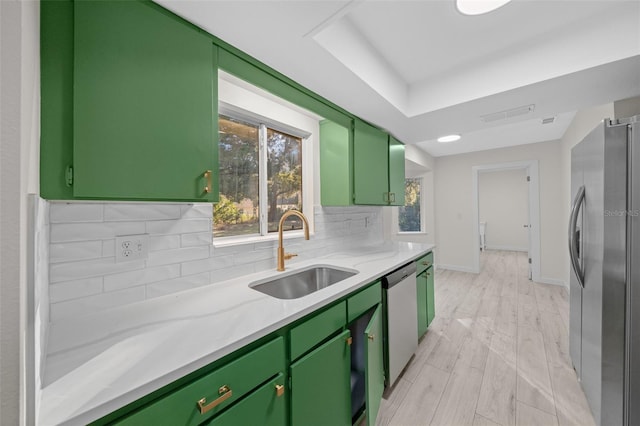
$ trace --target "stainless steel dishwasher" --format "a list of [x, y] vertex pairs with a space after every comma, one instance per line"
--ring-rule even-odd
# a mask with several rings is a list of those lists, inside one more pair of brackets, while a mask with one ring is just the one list
[[383, 278], [382, 282], [384, 290], [384, 301], [387, 327], [385, 351], [385, 358], [387, 362], [387, 386], [392, 386], [418, 347], [416, 267], [415, 262], [411, 262], [392, 272]]

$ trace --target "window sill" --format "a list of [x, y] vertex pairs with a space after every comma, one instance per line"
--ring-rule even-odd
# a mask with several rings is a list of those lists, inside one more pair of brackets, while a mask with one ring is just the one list
[[[213, 238], [213, 247], [222, 247], [258, 243], [278, 240], [278, 232], [263, 236], [257, 235], [237, 237], [231, 237]], [[284, 240], [304, 238], [304, 230], [294, 231], [295, 232], [288, 231], [283, 233], [283, 238]], [[310, 237], [314, 236], [310, 231]]]

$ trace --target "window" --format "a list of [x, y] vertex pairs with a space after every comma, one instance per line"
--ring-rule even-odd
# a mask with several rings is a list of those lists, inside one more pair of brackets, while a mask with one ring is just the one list
[[398, 226], [399, 232], [423, 232], [423, 228], [421, 212], [421, 202], [422, 182], [422, 178], [407, 178], [405, 181], [405, 205], [398, 208]]
[[[291, 209], [302, 211], [303, 188], [302, 181], [302, 148], [303, 138], [281, 131], [266, 123], [259, 123], [230, 116], [219, 115], [219, 180], [220, 199], [214, 208], [214, 237], [222, 237], [252, 235], [266, 235], [272, 232], [277, 232], [279, 221], [284, 212]], [[285, 231], [302, 229], [302, 221], [295, 216], [286, 220]]]

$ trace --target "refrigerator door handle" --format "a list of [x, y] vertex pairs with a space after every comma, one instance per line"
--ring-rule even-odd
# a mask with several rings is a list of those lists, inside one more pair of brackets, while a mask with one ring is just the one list
[[580, 286], [584, 289], [584, 271], [581, 269], [578, 257], [578, 237], [579, 239], [577, 228], [578, 215], [580, 208], [584, 201], [585, 197], [585, 187], [581, 186], [578, 190], [576, 197], [573, 202], [569, 222], [569, 233], [568, 237], [569, 243], [569, 251], [572, 267], [578, 279]]

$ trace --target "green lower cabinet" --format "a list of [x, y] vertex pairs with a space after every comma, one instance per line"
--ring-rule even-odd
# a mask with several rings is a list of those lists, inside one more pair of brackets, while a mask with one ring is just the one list
[[209, 426], [243, 426], [252, 425], [275, 426], [284, 426], [287, 424], [286, 407], [286, 401], [284, 375], [280, 373], [276, 378], [270, 381], [255, 391], [243, 400], [211, 421], [202, 424]]
[[385, 378], [384, 373], [383, 344], [383, 324], [382, 305], [378, 305], [373, 314], [368, 326], [365, 331], [367, 346], [365, 353], [366, 363], [366, 374], [365, 374], [367, 425], [371, 426], [375, 425], [377, 416], [382, 399]]
[[434, 280], [434, 276], [433, 267], [431, 267], [426, 270], [426, 280], [427, 302], [427, 325], [431, 324], [432, 321], [435, 316], [435, 301]]
[[[114, 422], [108, 421], [99, 421], [95, 424], [141, 425], [167, 426], [184, 425], [198, 425], [213, 418], [246, 398], [251, 398], [255, 406], [265, 398], [253, 397], [254, 390], [273, 377], [282, 377], [282, 373], [285, 369], [285, 347], [283, 338], [279, 337], [273, 340], [176, 390], [156, 400], [136, 411]], [[272, 411], [269, 405], [261, 408], [263, 413]], [[271, 401], [267, 400], [266, 404], [271, 405]]]
[[349, 341], [350, 332], [346, 330], [300, 359], [291, 366], [291, 426], [329, 426], [351, 425], [350, 366], [351, 354]]
[[429, 324], [428, 315], [428, 293], [427, 289], [428, 285], [427, 271], [424, 271], [418, 275], [416, 279], [417, 291], [417, 299], [418, 321], [418, 338], [422, 337], [426, 333]]

